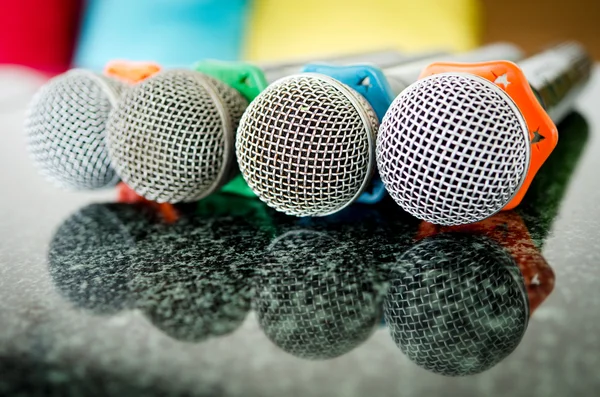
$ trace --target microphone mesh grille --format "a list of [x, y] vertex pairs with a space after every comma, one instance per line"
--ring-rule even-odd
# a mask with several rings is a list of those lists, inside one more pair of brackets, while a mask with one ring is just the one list
[[236, 140], [236, 150], [239, 167], [248, 184], [261, 200], [277, 210], [290, 215], [303, 216], [320, 216], [335, 212], [346, 206], [360, 193], [374, 163], [374, 138], [378, 124], [376, 115], [366, 100], [348, 87], [330, 77], [312, 74], [290, 76], [270, 86], [252, 102], [243, 116]]
[[508, 95], [491, 83], [479, 77], [462, 74], [441, 74], [417, 81], [396, 98], [382, 121], [377, 142], [377, 163], [381, 177], [390, 195], [405, 210], [416, 217], [436, 224], [449, 225], [472, 223], [488, 217], [502, 209], [517, 192], [527, 172], [529, 163], [529, 135], [522, 116]]
[[234, 134], [247, 102], [236, 90], [209, 76], [190, 70], [173, 70], [157, 74], [135, 86], [126, 93], [110, 117], [107, 136], [112, 163], [124, 182], [139, 194], [150, 200], [173, 203], [195, 201], [211, 193], [221, 186], [231, 174], [230, 169], [234, 163], [233, 154]]
[[28, 148], [36, 165], [47, 179], [61, 187], [72, 189], [94, 189], [112, 186], [118, 182], [118, 177], [110, 164], [105, 144], [105, 131], [109, 114], [124, 85], [116, 80], [88, 71], [75, 69], [51, 80], [37, 92], [27, 110], [25, 126], [28, 142]]

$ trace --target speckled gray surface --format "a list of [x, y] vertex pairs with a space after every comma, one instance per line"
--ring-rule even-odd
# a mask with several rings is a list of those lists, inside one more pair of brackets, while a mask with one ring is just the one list
[[0, 69], [0, 85], [8, 95], [0, 95], [2, 218], [0, 225], [0, 395], [147, 396], [429, 396], [436, 395], [487, 396], [597, 396], [600, 385], [600, 206], [600, 155], [599, 70], [578, 104], [577, 112], [560, 125], [561, 141], [518, 211], [498, 215], [481, 226], [452, 230], [428, 227], [404, 215], [389, 201], [375, 207], [355, 206], [335, 216], [315, 220], [295, 219], [273, 213], [260, 203], [218, 194], [196, 205], [180, 207], [181, 219], [168, 225], [149, 207], [114, 203], [114, 192], [74, 193], [56, 190], [38, 176], [25, 152], [22, 125], [24, 105], [41, 80], [20, 70]]

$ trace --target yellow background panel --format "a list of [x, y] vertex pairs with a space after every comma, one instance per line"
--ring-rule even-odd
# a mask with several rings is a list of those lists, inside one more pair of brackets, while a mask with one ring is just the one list
[[257, 61], [348, 53], [358, 51], [388, 48], [410, 51], [437, 49], [466, 50], [479, 44], [481, 33], [481, 7], [478, 0], [258, 0], [254, 0], [245, 47], [245, 59]]

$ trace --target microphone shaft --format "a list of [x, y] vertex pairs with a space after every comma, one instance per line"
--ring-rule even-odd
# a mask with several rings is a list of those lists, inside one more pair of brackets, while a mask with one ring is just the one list
[[440, 52], [431, 52], [414, 55], [408, 55], [392, 50], [382, 50], [369, 52], [335, 56], [324, 58], [314, 58], [277, 63], [261, 64], [258, 65], [265, 75], [267, 82], [270, 84], [284, 77], [295, 74], [300, 73], [303, 66], [309, 63], [324, 63], [343, 66], [346, 65], [369, 63], [383, 69], [409, 62], [415, 62], [422, 59], [437, 59], [447, 54]]
[[423, 69], [434, 62], [457, 62], [470, 63], [491, 61], [498, 60], [506, 60], [515, 62], [523, 59], [523, 52], [515, 45], [508, 43], [499, 42], [484, 46], [468, 52], [453, 54], [438, 55], [420, 59], [413, 62], [406, 63], [393, 67], [384, 69], [384, 72], [390, 84], [395, 95], [399, 94], [407, 87], [411, 84], [417, 81]]
[[540, 103], [555, 123], [559, 122], [570, 112], [579, 93], [590, 78], [593, 62], [583, 47], [577, 43], [571, 42], [565, 42], [533, 56], [519, 63], [532, 89], [536, 95]]

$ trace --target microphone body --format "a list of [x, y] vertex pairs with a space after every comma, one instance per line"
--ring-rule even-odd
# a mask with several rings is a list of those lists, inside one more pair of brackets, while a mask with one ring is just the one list
[[[335, 67], [320, 65], [308, 65], [304, 70], [309, 73], [297, 74], [278, 80], [256, 98], [244, 113], [236, 136], [236, 153], [242, 175], [255, 194], [268, 205], [286, 214], [298, 216], [325, 216], [339, 211], [355, 201], [367, 203], [378, 202], [386, 191], [376, 176], [371, 184], [375, 169], [375, 139], [379, 121], [389, 106], [394, 95], [392, 87], [381, 70], [369, 66]], [[473, 58], [483, 60], [518, 57], [521, 52], [510, 45], [483, 48], [469, 53]], [[425, 61], [421, 58], [396, 71], [397, 83], [423, 65], [439, 59], [439, 55]]]
[[403, 209], [420, 219], [436, 224], [449, 226], [476, 222], [492, 215], [503, 209], [512, 209], [520, 203], [536, 173], [557, 144], [558, 134], [553, 121], [560, 121], [571, 108], [573, 100], [589, 78], [591, 70], [591, 60], [582, 47], [574, 43], [565, 43], [543, 52], [521, 63], [522, 69], [510, 62], [502, 61], [470, 64], [450, 63], [433, 63], [422, 72], [422, 78], [406, 89], [394, 100], [380, 127], [377, 145], [377, 163], [386, 188], [392, 197]]
[[435, 56], [443, 56], [444, 52], [435, 52], [412, 55], [407, 55], [394, 50], [382, 50], [378, 51], [360, 53], [346, 54], [323, 58], [305, 58], [296, 60], [289, 62], [281, 62], [261, 64], [258, 65], [263, 72], [268, 83], [271, 84], [280, 79], [294, 74], [301, 73], [304, 65], [325, 63], [326, 64], [340, 66], [356, 64], [371, 64], [383, 69], [400, 65], [406, 62], [410, 63], [416, 62], [420, 59], [429, 59]]
[[418, 80], [423, 70], [432, 63], [432, 59], [436, 62], [482, 62], [500, 59], [514, 61], [518, 61], [524, 58], [524, 54], [521, 49], [509, 43], [497, 42], [477, 49], [469, 52], [453, 54], [441, 54], [427, 58], [418, 59], [413, 62], [385, 68], [384, 71], [387, 79], [391, 86], [396, 97], [406, 88], [413, 83]]
[[520, 67], [527, 79], [531, 88], [544, 109], [555, 123], [562, 121], [573, 109], [575, 100], [590, 78], [593, 62], [583, 48], [576, 43], [568, 42], [559, 45], [539, 54], [533, 56], [519, 63]]

